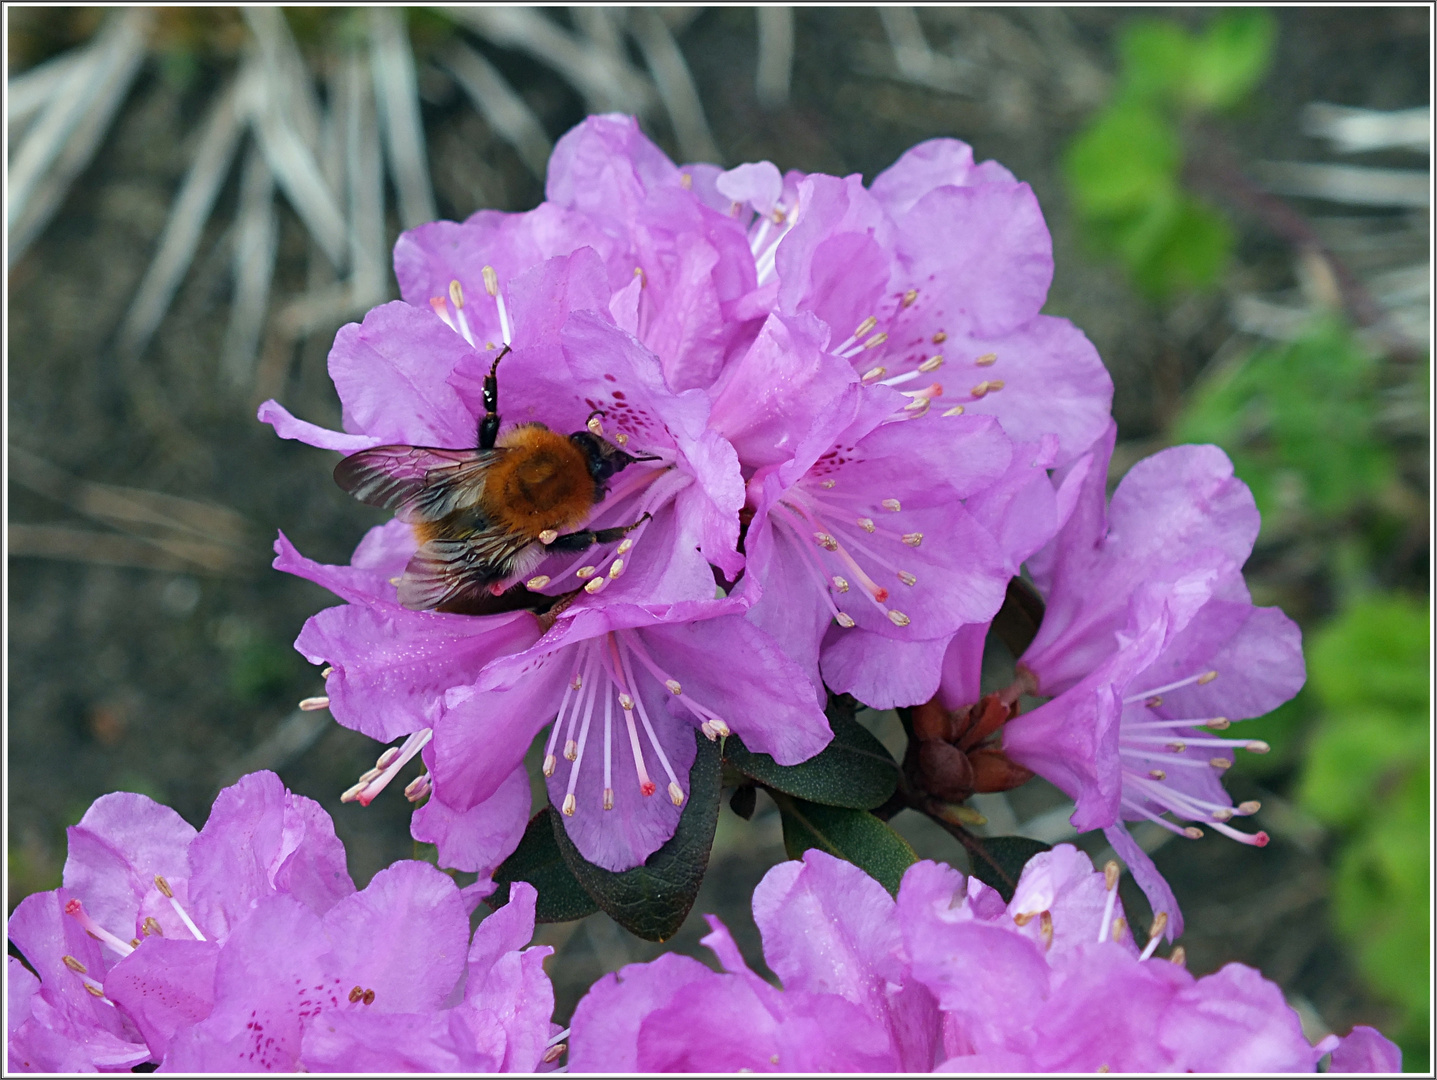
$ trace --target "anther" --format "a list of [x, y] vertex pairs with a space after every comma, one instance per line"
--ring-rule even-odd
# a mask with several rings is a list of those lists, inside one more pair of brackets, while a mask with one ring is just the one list
[[553, 777], [557, 764], [557, 758], [552, 754], [548, 754], [545, 759], [543, 765], [543, 773], [545, 777]]
[[361, 999], [364, 1005], [369, 1005], [373, 1003], [376, 997], [376, 992], [371, 988], [364, 991]]
[[1155, 695], [1143, 701], [1144, 706], [1150, 708], [1156, 708], [1161, 706], [1163, 702], [1163, 698], [1159, 695]]
[[1013, 919], [1016, 925], [1020, 927], [1026, 926], [1037, 914], [1036, 912], [1018, 912], [1013, 915]]
[[[542, 1058], [542, 1061], [547, 1064], [551, 1064], [559, 1059], [567, 1050], [567, 1044], [561, 1042], [546, 1049]], [[691, 180], [688, 174], [684, 174], [684, 179], [690, 182], [684, 186], [691, 186]]]
[[425, 772], [421, 774], [409, 783], [404, 790], [404, 794], [408, 802], [416, 803], [422, 800], [432, 792], [432, 781], [429, 773]]
[[846, 579], [838, 575], [834, 575], [831, 580], [834, 588], [840, 593], [846, 593], [849, 589], [849, 584]]
[[603, 810], [612, 810], [614, 805], [614, 793], [612, 788], [605, 788], [603, 795]]
[[617, 579], [623, 572], [625, 565], [624, 559], [620, 558], [614, 560], [609, 570], [608, 575], [610, 580]]
[[359, 782], [366, 785], [383, 774], [383, 769], [379, 767], [374, 767], [360, 775]]
[[724, 720], [716, 717], [709, 721], [710, 726], [717, 736], [725, 738], [732, 734], [731, 730]]
[[1161, 781], [1166, 779], [1166, 771], [1159, 769], [1151, 769], [1148, 774], [1153, 780]]
[[1270, 750], [1270, 745], [1264, 741], [1258, 740], [1248, 741], [1244, 748], [1251, 753], [1260, 754], [1267, 754]]
[[881, 505], [884, 509], [895, 513], [901, 511], [901, 502], [897, 499], [889, 498], [882, 500]]
[[922, 542], [924, 534], [921, 531], [903, 534], [902, 539], [903, 543], [912, 547], [918, 547]]
[[1113, 920], [1111, 934], [1112, 939], [1115, 943], [1121, 941], [1127, 929], [1126, 919], [1120, 916]]
[[576, 691], [582, 689], [583, 682], [581, 674], [576, 673], [571, 680], [570, 683], [571, 688]]
[[565, 744], [563, 755], [566, 760], [573, 761], [577, 759], [577, 743], [572, 739], [568, 739]]
[[155, 918], [151, 916], [147, 916], [142, 923], [142, 931], [145, 936], [164, 936], [162, 927]]
[[832, 479], [826, 479], [820, 482], [820, 487], [827, 489], [831, 489], [836, 485], [836, 481]]
[[342, 803], [356, 802], [360, 794], [368, 786], [368, 781], [360, 781], [342, 793], [340, 799]]
[[876, 326], [877, 321], [874, 316], [869, 316], [860, 323], [851, 336], [856, 339], [860, 339], [873, 330]]
[[360, 1001], [363, 996], [364, 991], [362, 987], [355, 985], [348, 994], [348, 1000], [352, 1003], [356, 1003]]
[[1186, 959], [1185, 948], [1181, 945], [1177, 945], [1172, 950], [1168, 958], [1170, 962], [1180, 967], [1184, 967]]
[[130, 944], [132, 948], [138, 948], [141, 943], [140, 938], [131, 938]]
[[104, 998], [103, 990], [91, 983], [84, 983], [86, 990], [93, 996], [99, 998]]
[[396, 587], [401, 583], [402, 577], [393, 577], [388, 580], [389, 584]]
[[158, 874], [154, 876], [154, 883], [163, 895], [168, 899], [173, 899], [173, 891], [164, 877]]
[[616, 554], [622, 556], [632, 549], [635, 541], [630, 537], [626, 537], [621, 541], [616, 549]]
[[946, 333], [940, 330], [934, 334], [931, 340], [935, 344], [940, 344], [947, 340], [947, 336]]
[[641, 288], [646, 287], [646, 276], [642, 266], [634, 266], [633, 277], [638, 278], [640, 282]]
[[603, 438], [603, 430], [601, 421], [598, 416], [591, 416], [586, 423], [587, 430], [596, 437]]
[[538, 537], [540, 543], [546, 546], [553, 543], [559, 535], [556, 529], [546, 529], [541, 531]]
[[959, 416], [964, 414], [965, 410], [964, 406], [960, 405], [956, 405], [944, 411], [941, 415], [945, 417], [952, 416]]
[[1232, 760], [1220, 757], [1213, 757], [1208, 761], [1211, 767], [1220, 771], [1226, 770], [1232, 766]]
[[622, 709], [626, 711], [632, 711], [634, 707], [634, 699], [628, 693], [624, 692], [619, 694], [618, 701]]
[[857, 523], [865, 532], [872, 533], [876, 531], [876, 526], [871, 518], [863, 517], [857, 518]]
[[909, 625], [911, 621], [909, 617], [900, 611], [889, 609], [886, 613], [890, 621], [895, 625], [899, 627], [905, 627]]
[[683, 692], [681, 684], [676, 680], [671, 678], [664, 681], [664, 686], [675, 696], [681, 696]]
[[682, 806], [685, 799], [684, 791], [674, 782], [670, 782], [667, 789], [668, 794], [672, 802], [676, 806]]
[[855, 624], [854, 620], [846, 613], [840, 612], [835, 617], [838, 624], [844, 628], [852, 628]]
[[548, 575], [536, 575], [526, 581], [526, 588], [533, 590], [542, 589], [550, 583], [551, 579]]
[[1231, 722], [1228, 718], [1222, 717], [1216, 717], [1201, 726], [1218, 731], [1225, 730], [1231, 726]]
[[984, 380], [973, 387], [970, 392], [973, 398], [980, 399], [990, 392], [1001, 390], [1005, 385], [1003, 380]]
[[1045, 910], [1041, 913], [1039, 925], [1040, 932], [1044, 945], [1045, 952], [1052, 945], [1054, 934], [1054, 929], [1052, 916], [1050, 911]]
[[456, 279], [452, 279], [449, 285], [449, 296], [456, 308], [462, 308], [464, 304], [462, 288], [460, 282]]
[[[686, 173], [681, 173], [680, 180], [681, 187], [685, 189], [691, 189], [693, 181], [692, 174], [685, 172]], [[551, 1060], [546, 1056], [545, 1060], [547, 1061]]]
[[604, 588], [609, 579], [601, 577], [589, 581], [584, 587], [584, 590], [591, 595], [596, 594]]
[[494, 297], [498, 296], [498, 283], [497, 274], [493, 267], [489, 265], [485, 265], [482, 269], [481, 273], [485, 289], [489, 296]]
[[888, 340], [888, 334], [884, 332], [876, 335], [863, 344], [865, 350], [874, 348], [884, 343]]
[[1114, 860], [1109, 860], [1105, 865], [1103, 870], [1105, 881], [1105, 889], [1110, 892], [1117, 887], [1120, 876], [1120, 865]]
[[326, 679], [334, 672], [334, 667], [332, 666], [326, 666], [321, 672], [321, 678]]
[[1204, 834], [1202, 830], [1194, 826], [1190, 826], [1183, 829], [1183, 835], [1190, 839], [1196, 840], [1201, 839]]
[[944, 362], [943, 355], [939, 354], [931, 357], [918, 366], [918, 371], [925, 373], [929, 373], [938, 369]]
[[909, 288], [903, 296], [902, 305], [905, 309], [911, 306], [916, 300], [918, 293], [916, 289]]
[[331, 700], [326, 696], [317, 696], [303, 699], [298, 703], [298, 708], [303, 711], [318, 711], [328, 708]]
[[1227, 822], [1235, 815], [1235, 811], [1231, 808], [1221, 807], [1211, 812], [1210, 816], [1214, 820], [1221, 822]]
[[829, 534], [820, 531], [813, 534], [815, 541], [826, 550], [831, 551], [836, 551], [839, 547], [837, 540]]
[[1244, 816], [1249, 816], [1258, 812], [1261, 808], [1261, 803], [1256, 800], [1248, 800], [1239, 804], [1237, 808], [1237, 813]]
[[989, 366], [996, 362], [998, 354], [990, 352], [977, 357], [974, 362], [978, 366]]
[[561, 810], [564, 815], [570, 817], [574, 816], [576, 809], [576, 798], [574, 794], [570, 793], [565, 796]]
[[1175, 753], [1183, 753], [1186, 749], [1186, 743], [1179, 741], [1167, 743], [1165, 749]]
[[880, 379], [885, 375], [887, 371], [886, 367], [878, 366], [869, 370], [861, 377], [861, 381], [865, 384], [870, 384]]
[[628, 434], [619, 431], [614, 437], [614, 442], [621, 447], [626, 447], [629, 442], [629, 438]]
[[575, 576], [581, 579], [587, 579], [592, 577], [595, 573], [597, 568], [593, 565], [586, 565], [579, 568], [575, 571]]
[[1198, 677], [1197, 682], [1198, 685], [1204, 685], [1214, 680], [1219, 676], [1217, 670], [1211, 670]]
[[86, 974], [87, 970], [86, 966], [73, 956], [67, 954], [62, 957], [64, 964], [73, 971], [82, 974]]
[[909, 572], [900, 570], [897, 573], [901, 582], [907, 586], [913, 587], [916, 583], [916, 576]]

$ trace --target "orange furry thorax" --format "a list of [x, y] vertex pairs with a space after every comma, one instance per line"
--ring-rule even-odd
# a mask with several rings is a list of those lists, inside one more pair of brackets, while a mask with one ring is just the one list
[[497, 445], [508, 450], [488, 471], [479, 508], [494, 528], [535, 538], [546, 529], [566, 532], [582, 524], [594, 506], [595, 487], [585, 455], [570, 439], [537, 423], [519, 425], [502, 434]]

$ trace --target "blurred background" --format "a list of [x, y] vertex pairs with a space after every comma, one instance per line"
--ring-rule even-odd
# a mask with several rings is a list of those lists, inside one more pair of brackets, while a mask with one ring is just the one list
[[[217, 789], [250, 769], [270, 768], [333, 814], [357, 883], [416, 850], [398, 789], [366, 808], [337, 801], [382, 748], [294, 704], [322, 683], [290, 646], [305, 618], [335, 598], [267, 567], [279, 527], [313, 558], [342, 563], [377, 515], [333, 487], [330, 455], [278, 439], [253, 419], [256, 402], [274, 395], [303, 418], [337, 427], [340, 413], [324, 364], [336, 328], [396, 294], [388, 252], [402, 228], [487, 207], [521, 211], [537, 204], [551, 143], [590, 111], [629, 111], [675, 160], [774, 161], [779, 167], [872, 177], [923, 138], [957, 136], [1033, 185], [1053, 233], [1057, 269], [1046, 312], [1070, 318], [1093, 339], [1113, 375], [1119, 436], [1111, 483], [1139, 458], [1178, 441], [1219, 443], [1256, 494], [1265, 524], [1247, 575], [1257, 603], [1280, 605], [1304, 627], [1310, 684], [1293, 702], [1244, 730], [1273, 744], [1267, 757], [1243, 756], [1228, 778], [1235, 799], [1260, 798], [1267, 849], [1138, 831], [1185, 907], [1188, 966], [1200, 974], [1241, 959], [1281, 983], [1313, 1037], [1372, 1022], [1403, 1043], [1407, 1069], [1427, 1069], [1430, 1014], [1430, 692], [1429, 671], [1430, 11], [1427, 7], [1338, 9], [858, 8], [112, 9], [8, 7], [9, 672], [8, 904], [59, 883], [67, 827], [103, 792], [143, 791], [201, 826]], [[671, 947], [699, 953], [703, 911], [722, 915], [756, 968], [762, 957], [747, 905], [755, 882], [783, 853], [776, 812], [762, 800], [752, 823], [724, 811], [704, 893]], [[602, 916], [542, 927], [563, 1020], [598, 974], [659, 953]], [[1005, 796], [977, 797], [991, 833], [1070, 839], [1063, 796], [1037, 780]], [[947, 834], [910, 814], [893, 819], [921, 855], [965, 864]], [[861, 715], [901, 753], [895, 718]], [[1132, 922], [1147, 925], [1142, 896], [1124, 885]]]

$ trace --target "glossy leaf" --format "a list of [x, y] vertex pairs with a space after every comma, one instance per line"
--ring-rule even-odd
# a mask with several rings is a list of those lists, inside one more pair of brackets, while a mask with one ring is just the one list
[[776, 792], [774, 797], [780, 809], [785, 848], [790, 858], [800, 858], [805, 850], [816, 848], [852, 863], [876, 879], [892, 894], [896, 896], [903, 874], [918, 858], [908, 843], [885, 823], [866, 811], [817, 804]]
[[586, 861], [572, 844], [557, 814], [550, 814], [552, 835], [569, 870], [601, 910], [638, 937], [661, 943], [677, 932], [695, 901], [707, 867], [719, 810], [722, 768], [718, 745], [695, 731], [698, 749], [689, 777], [689, 793], [674, 836], [641, 866], [616, 874]]
[[484, 901], [495, 910], [508, 902], [511, 881], [524, 881], [534, 886], [538, 893], [536, 911], [536, 922], [557, 922], [577, 920], [598, 910], [598, 905], [584, 890], [566, 864], [554, 837], [552, 808], [546, 807], [531, 819], [518, 847], [496, 871], [494, 878], [499, 887]]
[[768, 788], [824, 805], [866, 810], [878, 807], [888, 800], [898, 786], [899, 766], [879, 740], [853, 718], [854, 706], [836, 697], [826, 711], [834, 733], [833, 741], [816, 756], [795, 766], [778, 766], [769, 755], [750, 752], [736, 735], [725, 739], [724, 758], [732, 769]]
[[1051, 849], [1051, 845], [1025, 837], [984, 837], [969, 849], [971, 873], [999, 892], [1005, 901], [1011, 901], [1023, 868], [1034, 855]]

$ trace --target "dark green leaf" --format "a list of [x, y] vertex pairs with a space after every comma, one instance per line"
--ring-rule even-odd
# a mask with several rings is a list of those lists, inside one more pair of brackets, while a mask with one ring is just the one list
[[725, 739], [724, 757], [733, 769], [766, 787], [821, 804], [866, 810], [880, 806], [892, 795], [897, 786], [899, 767], [880, 741], [853, 718], [853, 707], [835, 698], [826, 711], [835, 735], [832, 742], [814, 758], [794, 766], [778, 766], [770, 755], [750, 752], [736, 735]]
[[1051, 849], [1051, 845], [1024, 837], [995, 837], [978, 839], [968, 848], [972, 874], [999, 892], [1005, 902], [1011, 901], [1023, 868], [1034, 855]]
[[774, 797], [780, 809], [785, 847], [790, 857], [797, 859], [808, 849], [816, 848], [854, 864], [879, 881], [891, 894], [896, 895], [904, 872], [918, 858], [909, 844], [886, 824], [864, 810], [821, 805], [775, 792]]
[[1020, 577], [1015, 577], [1009, 580], [1003, 604], [993, 621], [992, 628], [1015, 658], [1022, 656], [1035, 637], [1041, 625], [1045, 610], [1044, 600], [1029, 582]]
[[511, 881], [523, 881], [535, 886], [537, 893], [536, 922], [557, 922], [577, 920], [597, 911], [598, 905], [584, 890], [563, 860], [550, 819], [553, 815], [552, 808], [546, 807], [531, 819], [518, 847], [494, 874], [498, 887], [485, 901], [495, 910], [508, 902]]
[[696, 732], [698, 750], [689, 778], [689, 793], [674, 836], [641, 866], [618, 874], [596, 866], [582, 858], [563, 828], [560, 815], [552, 813], [552, 833], [569, 870], [602, 910], [636, 936], [661, 943], [677, 931], [694, 903], [705, 873], [716, 827], [720, 799], [721, 757], [718, 745]]
[[745, 820], [751, 819], [756, 807], [756, 796], [757, 788], [749, 783], [736, 788], [730, 800], [730, 808], [738, 816]]

